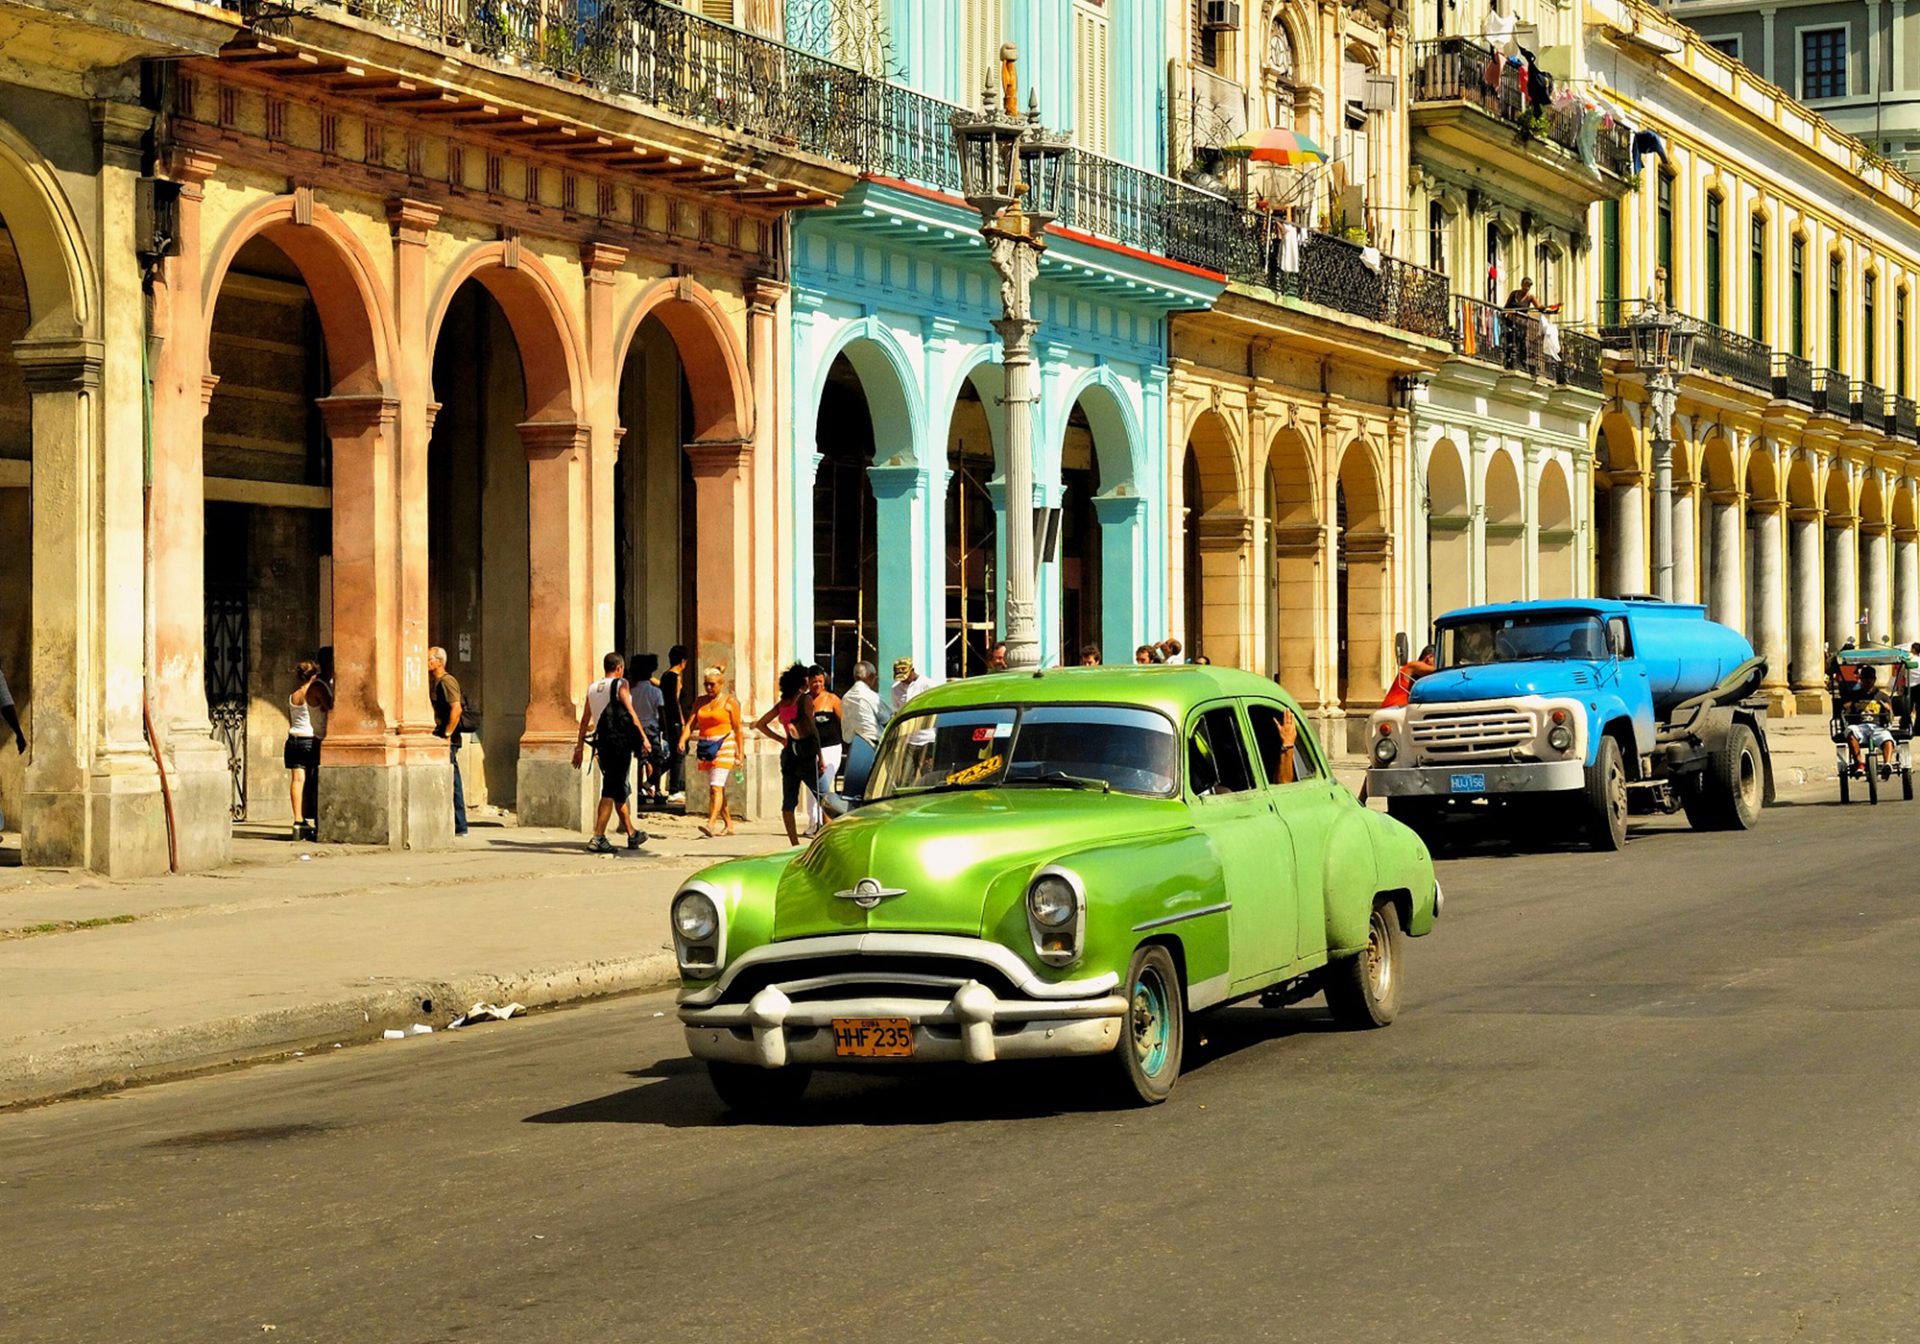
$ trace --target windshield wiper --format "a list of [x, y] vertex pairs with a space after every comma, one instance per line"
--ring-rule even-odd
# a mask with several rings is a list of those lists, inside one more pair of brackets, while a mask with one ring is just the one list
[[1041, 774], [1016, 777], [1010, 775], [1002, 780], [1002, 784], [1030, 784], [1063, 785], [1076, 788], [1096, 789], [1103, 793], [1111, 792], [1111, 783], [1104, 779], [1076, 775], [1054, 769]]

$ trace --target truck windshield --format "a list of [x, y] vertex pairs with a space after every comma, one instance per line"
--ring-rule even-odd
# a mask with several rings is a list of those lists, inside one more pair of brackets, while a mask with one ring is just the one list
[[1103, 705], [1044, 705], [970, 708], [904, 715], [889, 727], [875, 759], [866, 796], [873, 800], [943, 789], [1029, 786], [1107, 790], [1154, 795], [1170, 795], [1177, 781], [1177, 739], [1171, 721], [1155, 711]]
[[1607, 640], [1601, 619], [1589, 613], [1545, 611], [1481, 617], [1448, 624], [1440, 628], [1439, 654], [1441, 667], [1458, 667], [1527, 660], [1598, 660], [1607, 657]]

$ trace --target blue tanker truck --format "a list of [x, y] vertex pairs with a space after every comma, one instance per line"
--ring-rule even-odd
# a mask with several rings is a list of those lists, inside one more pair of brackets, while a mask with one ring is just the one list
[[1449, 827], [1510, 814], [1510, 819], [1551, 830], [1574, 826], [1598, 848], [1612, 851], [1624, 845], [1628, 813], [1684, 812], [1695, 829], [1749, 829], [1774, 794], [1763, 701], [1756, 697], [1766, 667], [1742, 634], [1707, 619], [1705, 607], [1636, 597], [1616, 600], [1562, 599], [1482, 606], [1450, 612], [1436, 622], [1436, 670], [1413, 684], [1407, 706], [1380, 709], [1370, 719], [1368, 791], [1434, 846], [1444, 842]]

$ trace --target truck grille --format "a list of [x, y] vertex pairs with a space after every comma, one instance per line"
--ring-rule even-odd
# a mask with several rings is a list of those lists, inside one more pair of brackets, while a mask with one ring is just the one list
[[1411, 738], [1420, 756], [1448, 760], [1508, 759], [1517, 748], [1532, 742], [1534, 726], [1530, 716], [1512, 708], [1477, 708], [1456, 710], [1426, 709], [1410, 721]]

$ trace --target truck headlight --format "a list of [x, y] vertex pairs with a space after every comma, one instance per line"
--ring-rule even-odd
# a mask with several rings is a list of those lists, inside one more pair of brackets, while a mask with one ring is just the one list
[[1385, 766], [1390, 764], [1397, 758], [1398, 750], [1396, 742], [1391, 736], [1379, 736], [1372, 747], [1372, 758], [1378, 765]]
[[718, 911], [712, 899], [702, 891], [690, 890], [681, 893], [675, 900], [672, 910], [673, 924], [680, 937], [689, 942], [698, 942], [712, 937], [718, 930]]
[[1036, 955], [1048, 965], [1063, 966], [1076, 961], [1082, 950], [1086, 917], [1085, 889], [1077, 876], [1064, 868], [1050, 867], [1036, 874], [1027, 891], [1026, 902], [1030, 933]]
[[1563, 725], [1556, 725], [1549, 730], [1547, 740], [1550, 747], [1556, 751], [1564, 753], [1570, 751], [1573, 745], [1573, 735], [1570, 729]]

